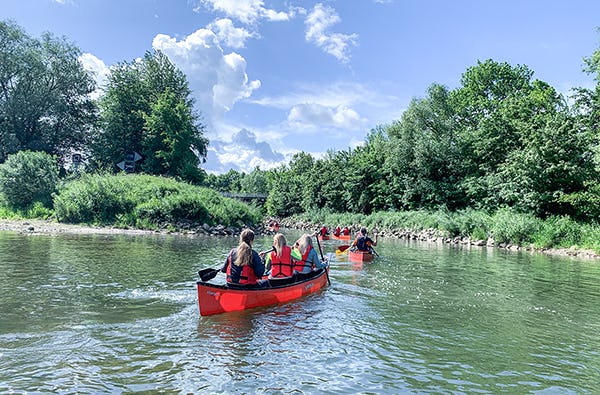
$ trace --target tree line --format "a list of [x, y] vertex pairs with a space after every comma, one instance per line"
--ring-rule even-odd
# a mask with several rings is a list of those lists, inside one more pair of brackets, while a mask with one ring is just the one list
[[74, 153], [82, 154], [89, 171], [105, 171], [111, 173], [119, 171], [117, 164], [125, 160], [129, 154], [137, 152], [145, 159], [139, 163], [139, 171], [150, 174], [174, 177], [197, 184], [202, 182], [205, 174], [199, 166], [205, 158], [208, 141], [204, 136], [205, 127], [200, 121], [200, 115], [193, 110], [193, 101], [186, 76], [159, 51], [147, 52], [141, 60], [125, 61], [111, 67], [107, 83], [98, 100], [93, 100], [91, 94], [97, 89], [93, 76], [85, 70], [79, 59], [82, 51], [66, 39], [45, 32], [39, 39], [31, 37], [13, 21], [0, 21], [0, 162], [5, 162], [9, 155], [22, 151], [39, 151], [55, 156], [63, 169]]
[[[269, 171], [254, 170], [248, 174], [232, 172], [208, 178], [214, 187], [244, 190], [257, 179], [263, 180], [255, 186], [269, 193], [266, 207], [269, 214], [283, 217], [321, 209], [335, 213], [351, 212], [369, 214], [384, 211], [430, 210], [482, 210], [490, 212], [508, 208], [516, 212], [532, 214], [539, 218], [566, 216], [581, 221], [596, 221], [600, 213], [600, 148], [599, 141], [600, 103], [600, 84], [592, 89], [574, 88], [570, 103], [548, 83], [533, 78], [533, 71], [526, 66], [493, 61], [489, 59], [468, 68], [462, 76], [459, 87], [453, 89], [433, 83], [424, 97], [413, 99], [401, 118], [375, 128], [368, 135], [364, 145], [345, 151], [328, 151], [324, 158], [317, 159], [305, 153], [296, 154], [290, 163]], [[586, 62], [586, 71], [600, 79], [600, 51], [596, 51]]]
[[204, 126], [196, 112], [186, 76], [159, 51], [146, 53], [141, 60], [120, 63], [112, 67], [100, 98], [94, 101], [90, 95], [96, 88], [94, 81], [78, 60], [81, 51], [66, 39], [48, 33], [34, 39], [12, 21], [3, 21], [0, 27], [0, 162], [21, 151], [40, 151], [55, 156], [63, 170], [72, 152], [83, 152], [86, 159], [86, 171], [119, 172], [116, 164], [132, 152], [139, 152], [143, 158], [136, 170], [148, 174], [166, 176], [225, 192], [267, 193], [266, 214], [286, 216], [323, 209], [333, 213], [372, 213], [388, 211], [439, 210], [459, 211], [469, 209], [493, 211], [507, 208], [539, 217], [566, 216], [582, 221], [595, 221], [600, 213], [600, 151], [599, 147], [600, 97], [600, 49], [585, 59], [584, 71], [594, 76], [597, 84], [593, 89], [575, 88], [568, 100], [548, 83], [533, 78], [533, 71], [526, 66], [486, 60], [466, 69], [457, 88], [452, 89], [433, 82], [423, 97], [413, 99], [400, 119], [375, 127], [367, 136], [363, 145], [347, 150], [329, 151], [320, 159], [301, 151], [290, 162], [272, 170], [253, 169], [246, 172], [231, 171], [220, 175], [207, 175], [201, 168], [208, 146]]

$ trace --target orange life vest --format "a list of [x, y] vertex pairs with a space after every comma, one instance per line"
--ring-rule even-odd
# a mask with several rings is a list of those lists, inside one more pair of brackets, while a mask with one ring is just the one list
[[[241, 268], [241, 274], [238, 270], [234, 270], [234, 273], [232, 273], [232, 269], [234, 265], [232, 261], [232, 252], [228, 257], [228, 262], [226, 274], [227, 276], [227, 282], [231, 283], [235, 283], [245, 285], [250, 285], [257, 284], [258, 280], [256, 275], [252, 266], [248, 265], [242, 266], [240, 267], [236, 266], [236, 269]], [[236, 282], [236, 277], [237, 277], [235, 272], [240, 273], [239, 277]]]
[[291, 247], [287, 246], [283, 246], [281, 256], [277, 256], [277, 251], [272, 251], [270, 256], [271, 262], [271, 277], [275, 278], [278, 277], [287, 277], [292, 276], [293, 272], [292, 266], [291, 251]]
[[307, 263], [308, 256], [312, 248], [312, 246], [308, 246], [300, 261], [294, 261], [293, 264], [293, 270], [300, 272], [302, 272], [305, 267], [309, 267], [314, 270], [314, 264], [312, 263]]

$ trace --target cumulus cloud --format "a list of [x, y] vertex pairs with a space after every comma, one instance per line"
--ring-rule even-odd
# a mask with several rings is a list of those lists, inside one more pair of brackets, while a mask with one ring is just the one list
[[95, 56], [89, 53], [83, 53], [79, 58], [80, 63], [82, 64], [83, 68], [89, 72], [94, 76], [97, 86], [96, 91], [91, 94], [92, 98], [95, 99], [99, 97], [101, 93], [101, 89], [105, 86], [108, 80], [109, 69], [103, 61]]
[[356, 111], [343, 105], [338, 106], [334, 108], [314, 103], [305, 103], [293, 106], [288, 115], [288, 121], [313, 125], [327, 125], [339, 128], [353, 129], [358, 125], [364, 122]]
[[199, 0], [200, 3], [212, 11], [216, 11], [221, 12], [230, 17], [236, 19], [245, 24], [253, 24], [260, 19], [265, 19], [271, 21], [282, 21], [289, 20], [293, 15], [293, 11], [288, 12], [276, 11], [272, 9], [265, 8], [263, 0]]
[[232, 169], [248, 173], [258, 166], [262, 169], [267, 169], [277, 167], [287, 159], [283, 154], [273, 150], [269, 143], [262, 141], [257, 141], [256, 135], [252, 132], [246, 129], [240, 129], [232, 138], [230, 142], [218, 140], [211, 141], [208, 151], [207, 160], [203, 167], [207, 172], [214, 173], [222, 173]]
[[222, 118], [223, 114], [231, 109], [236, 102], [251, 95], [254, 90], [260, 87], [260, 80], [249, 81], [246, 71], [246, 61], [242, 56], [234, 52], [225, 54], [215, 33], [208, 29], [200, 29], [180, 41], [165, 34], [158, 34], [153, 41], [153, 47], [165, 53], [173, 63], [185, 73], [196, 100], [197, 107], [201, 112], [209, 127], [213, 126], [214, 122]]
[[255, 37], [258, 35], [243, 28], [236, 28], [231, 20], [227, 18], [222, 19], [219, 19], [208, 25], [207, 28], [213, 31], [218, 37], [220, 42], [229, 47], [234, 48], [243, 48], [247, 39], [251, 37]]
[[308, 15], [305, 21], [306, 29], [305, 39], [320, 48], [327, 53], [333, 56], [340, 61], [346, 63], [349, 61], [349, 52], [351, 44], [355, 46], [359, 35], [353, 34], [332, 33], [329, 28], [342, 20], [333, 8], [319, 3], [313, 9]]

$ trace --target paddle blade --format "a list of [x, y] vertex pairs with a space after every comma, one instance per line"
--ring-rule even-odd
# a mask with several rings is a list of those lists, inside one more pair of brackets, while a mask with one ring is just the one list
[[351, 247], [349, 246], [351, 245], [342, 245], [338, 247], [338, 249], [340, 252], [344, 252]]
[[207, 269], [203, 269], [198, 272], [198, 273], [200, 277], [201, 281], [206, 282], [212, 279], [217, 275], [219, 271], [218, 269], [209, 268]]

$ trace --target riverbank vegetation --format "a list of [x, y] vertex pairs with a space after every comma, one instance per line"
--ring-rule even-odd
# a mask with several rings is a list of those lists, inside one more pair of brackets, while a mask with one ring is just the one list
[[[177, 227], [187, 221], [212, 225], [241, 226], [259, 222], [264, 215], [279, 218], [301, 217], [311, 223], [362, 225], [387, 231], [435, 229], [445, 234], [541, 248], [575, 246], [598, 250], [600, 206], [600, 83], [593, 88], [575, 88], [567, 98], [546, 82], [534, 78], [534, 72], [524, 65], [513, 65], [488, 59], [467, 68], [456, 89], [433, 83], [423, 97], [413, 99], [400, 118], [372, 129], [361, 146], [314, 156], [302, 151], [276, 169], [208, 175], [201, 168], [209, 146], [185, 76], [159, 51], [146, 53], [142, 59], [116, 64], [111, 70], [99, 98], [91, 99], [96, 84], [77, 59], [81, 52], [74, 44], [49, 34], [34, 39], [13, 22], [0, 22], [0, 215], [51, 217], [61, 221], [148, 228]], [[266, 195], [264, 204], [249, 205], [222, 197], [222, 193]], [[600, 82], [600, 50], [585, 59], [585, 71]]]

